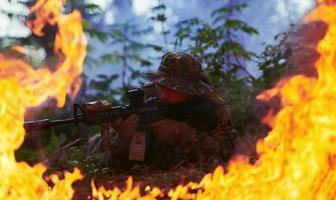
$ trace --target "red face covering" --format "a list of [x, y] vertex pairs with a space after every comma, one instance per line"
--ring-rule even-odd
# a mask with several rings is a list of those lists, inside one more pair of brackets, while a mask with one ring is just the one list
[[158, 91], [160, 100], [166, 103], [172, 104], [174, 103], [183, 102], [189, 100], [191, 97], [191, 95], [185, 94], [168, 88], [160, 85], [156, 85], [156, 87]]

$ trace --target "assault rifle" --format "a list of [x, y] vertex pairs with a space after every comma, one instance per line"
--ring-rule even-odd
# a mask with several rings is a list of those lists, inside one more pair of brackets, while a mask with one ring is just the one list
[[70, 124], [75, 124], [82, 123], [86, 125], [102, 125], [102, 131], [103, 151], [110, 151], [111, 148], [110, 143], [110, 135], [108, 131], [106, 131], [106, 126], [111, 122], [119, 118], [126, 118], [135, 113], [139, 118], [139, 123], [140, 127], [145, 128], [147, 124], [160, 120], [164, 118], [169, 118], [178, 121], [184, 121], [188, 123], [201, 124], [207, 128], [211, 129], [217, 126], [218, 119], [215, 110], [215, 106], [213, 102], [208, 100], [196, 99], [185, 102], [173, 104], [168, 104], [162, 103], [158, 98], [153, 98], [148, 101], [144, 102], [144, 93], [142, 89], [135, 89], [128, 91], [127, 95], [130, 103], [126, 105], [116, 106], [101, 103], [100, 107], [93, 109], [89, 108], [97, 102], [90, 102], [82, 104], [73, 104], [73, 117], [71, 118], [55, 120], [47, 119], [32, 121], [28, 121], [24, 123], [24, 127], [27, 133], [35, 130], [48, 129], [54, 126], [58, 126]]

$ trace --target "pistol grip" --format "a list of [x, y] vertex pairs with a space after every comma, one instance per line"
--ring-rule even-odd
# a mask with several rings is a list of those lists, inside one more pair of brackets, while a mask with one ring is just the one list
[[110, 123], [105, 123], [101, 124], [101, 132], [102, 144], [102, 148], [103, 152], [110, 153], [111, 153], [111, 137], [110, 133], [111, 125]]

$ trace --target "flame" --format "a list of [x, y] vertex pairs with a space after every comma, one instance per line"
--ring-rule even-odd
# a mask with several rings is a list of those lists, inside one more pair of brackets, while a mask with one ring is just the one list
[[[282, 109], [274, 116], [268, 116], [263, 119], [273, 125], [273, 129], [263, 141], [258, 143], [257, 148], [261, 158], [254, 165], [248, 164], [248, 158], [239, 156], [230, 161], [227, 173], [220, 166], [212, 173], [208, 174], [198, 183], [191, 182], [186, 185], [179, 185], [166, 194], [171, 199], [323, 199], [336, 199], [336, 108], [332, 105], [336, 97], [336, 85], [334, 84], [336, 76], [336, 48], [334, 44], [336, 36], [336, 0], [316, 0], [319, 6], [305, 17], [305, 22], [322, 21], [330, 25], [323, 40], [319, 43], [317, 50], [321, 55], [316, 64], [318, 79], [299, 75], [282, 80], [275, 88], [264, 92], [257, 97], [261, 100], [267, 101], [275, 95], [281, 95]], [[0, 54], [0, 86], [1, 90], [0, 107], [0, 199], [70, 199], [73, 195], [72, 183], [83, 177], [77, 168], [73, 173], [65, 172], [64, 179], [60, 180], [58, 176], [52, 175], [45, 177], [53, 183], [53, 187], [49, 186], [42, 177], [46, 167], [42, 164], [38, 164], [32, 167], [23, 162], [17, 163], [14, 156], [14, 151], [18, 149], [22, 143], [24, 138], [23, 120], [25, 108], [38, 105], [51, 96], [57, 99], [57, 106], [62, 106], [67, 92], [74, 98], [79, 90], [81, 67], [84, 59], [86, 47], [86, 41], [82, 31], [80, 12], [75, 11], [68, 15], [63, 15], [60, 9], [65, 1], [49, 0], [39, 0], [30, 10], [36, 13], [36, 19], [27, 24], [36, 35], [43, 35], [43, 26], [46, 24], [58, 26], [55, 42], [55, 53], [60, 58], [56, 70], [50, 71], [47, 67], [35, 69], [22, 61]], [[153, 199], [165, 197], [164, 191], [156, 187], [152, 188], [146, 186], [145, 195], [141, 195], [139, 186], [133, 186], [133, 180], [129, 177], [125, 191], [115, 188], [109, 191], [102, 186], [97, 189], [92, 181], [92, 197], [98, 199]], [[25, 49], [16, 47], [19, 52]]]
[[126, 190], [122, 191], [118, 188], [117, 187], [112, 190], [106, 190], [103, 185], [97, 189], [93, 181], [91, 183], [92, 191], [92, 195], [95, 199], [99, 200], [110, 199], [125, 199], [129, 200], [133, 199], [150, 200], [155, 200], [155, 199], [163, 197], [163, 193], [162, 192], [159, 188], [155, 187], [151, 189], [148, 185], [145, 189], [147, 195], [143, 196], [141, 196], [139, 186], [137, 186], [133, 187], [133, 181], [132, 177], [129, 177], [126, 182]]
[[[336, 83], [336, 0], [317, 0], [318, 6], [305, 17], [304, 21], [308, 23], [321, 20], [329, 26], [326, 34], [317, 47], [320, 57], [315, 64], [318, 74], [318, 78], [307, 77], [302, 75], [297, 75], [280, 81], [275, 87], [260, 94], [257, 98], [266, 102], [276, 95], [281, 95], [282, 109], [274, 116], [267, 116], [263, 119], [273, 126], [267, 137], [258, 143], [257, 148], [260, 158], [254, 165], [249, 164], [247, 157], [239, 156], [230, 161], [227, 173], [224, 173], [223, 167], [218, 167], [214, 172], [205, 176], [200, 183], [190, 183], [184, 186], [179, 185], [167, 194], [172, 199], [296, 199], [336, 199]], [[93, 197], [100, 199], [104, 196], [109, 199], [116, 199], [116, 191], [112, 196], [112, 192], [101, 187], [97, 191], [93, 184]], [[141, 198], [149, 198], [148, 193]], [[162, 195], [163, 191], [156, 191]]]
[[[64, 179], [60, 179], [55, 175], [48, 176], [54, 187], [49, 186], [42, 177], [43, 173], [47, 170], [43, 164], [38, 164], [32, 167], [23, 162], [17, 163], [14, 156], [14, 151], [18, 149], [23, 142], [25, 134], [23, 126], [25, 109], [32, 106], [36, 106], [42, 103], [49, 97], [54, 97], [57, 101], [57, 106], [62, 106], [65, 101], [65, 96], [68, 91], [73, 98], [78, 94], [80, 83], [80, 75], [82, 71], [82, 66], [86, 51], [86, 40], [84, 36], [81, 21], [81, 16], [79, 12], [75, 11], [67, 15], [61, 14], [61, 7], [64, 2], [56, 0], [39, 0], [30, 10], [36, 14], [36, 20], [26, 22], [35, 34], [41, 36], [43, 35], [43, 27], [47, 24], [59, 27], [56, 35], [54, 49], [59, 61], [54, 71], [50, 71], [46, 66], [35, 70], [32, 66], [20, 60], [1, 54], [0, 55], [0, 89], [1, 87], [0, 107], [0, 199], [71, 199], [74, 192], [71, 186], [73, 182], [82, 178], [80, 171], [76, 168], [73, 173], [65, 172]], [[24, 53], [24, 49], [17, 46], [13, 49]]]

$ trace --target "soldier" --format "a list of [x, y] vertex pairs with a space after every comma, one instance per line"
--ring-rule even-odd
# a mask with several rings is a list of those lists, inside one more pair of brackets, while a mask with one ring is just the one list
[[149, 143], [147, 147], [136, 145], [145, 143], [137, 136], [145, 135], [140, 133], [137, 129], [139, 125], [139, 119], [135, 114], [124, 120], [120, 119], [112, 123], [112, 127], [114, 127], [117, 132], [112, 144], [112, 157], [123, 160], [131, 159], [143, 161], [144, 152], [146, 149], [146, 162], [164, 167], [169, 167], [181, 161], [187, 161], [199, 165], [208, 165], [217, 164], [227, 160], [232, 152], [235, 132], [231, 125], [230, 117], [226, 111], [223, 100], [216, 93], [211, 83], [205, 74], [200, 63], [193, 57], [187, 53], [177, 52], [169, 52], [163, 56], [157, 73], [147, 73], [146, 76], [152, 82], [144, 86], [145, 97], [144, 101], [148, 101], [152, 98], [159, 98], [163, 103], [171, 104], [189, 101], [193, 99], [206, 99], [214, 102], [216, 109], [216, 115], [219, 119], [215, 128], [205, 131], [202, 128], [202, 123], [195, 124], [182, 121], [175, 121], [171, 119], [165, 119], [149, 124], [146, 130], [150, 138]]
[[[110, 123], [110, 126], [105, 126], [102, 131], [106, 133], [109, 132], [112, 139], [108, 142], [111, 147], [111, 154], [108, 155], [113, 167], [130, 168], [134, 163], [143, 162], [161, 168], [168, 168], [175, 166], [184, 162], [203, 167], [207, 166], [212, 167], [226, 161], [232, 153], [235, 136], [235, 132], [231, 125], [231, 121], [229, 116], [225, 109], [224, 101], [217, 94], [202, 68], [201, 64], [193, 57], [187, 53], [177, 52], [169, 52], [163, 56], [159, 67], [157, 73], [147, 73], [146, 75], [150, 82], [143, 87], [144, 93], [144, 101], [146, 102], [157, 97], [162, 102], [168, 104], [174, 104], [183, 102], [203, 100], [211, 101], [215, 106], [215, 112], [211, 113], [205, 113], [203, 118], [195, 123], [193, 120], [183, 119], [178, 121], [168, 118], [148, 124], [141, 124], [141, 119], [136, 115], [132, 115], [125, 119], [119, 119]], [[104, 144], [100, 136], [98, 135], [90, 139], [89, 142], [82, 142], [79, 149], [75, 146], [79, 143], [74, 141], [73, 145], [67, 145], [66, 150], [62, 150], [51, 159], [49, 163], [59, 164], [61, 160], [65, 160], [74, 153], [83, 152], [88, 158], [105, 148], [106, 150], [106, 139]], [[103, 109], [105, 105], [101, 102], [85, 106], [87, 110], [96, 110]], [[208, 127], [209, 119], [213, 119], [212, 115], [216, 117], [215, 126]]]

